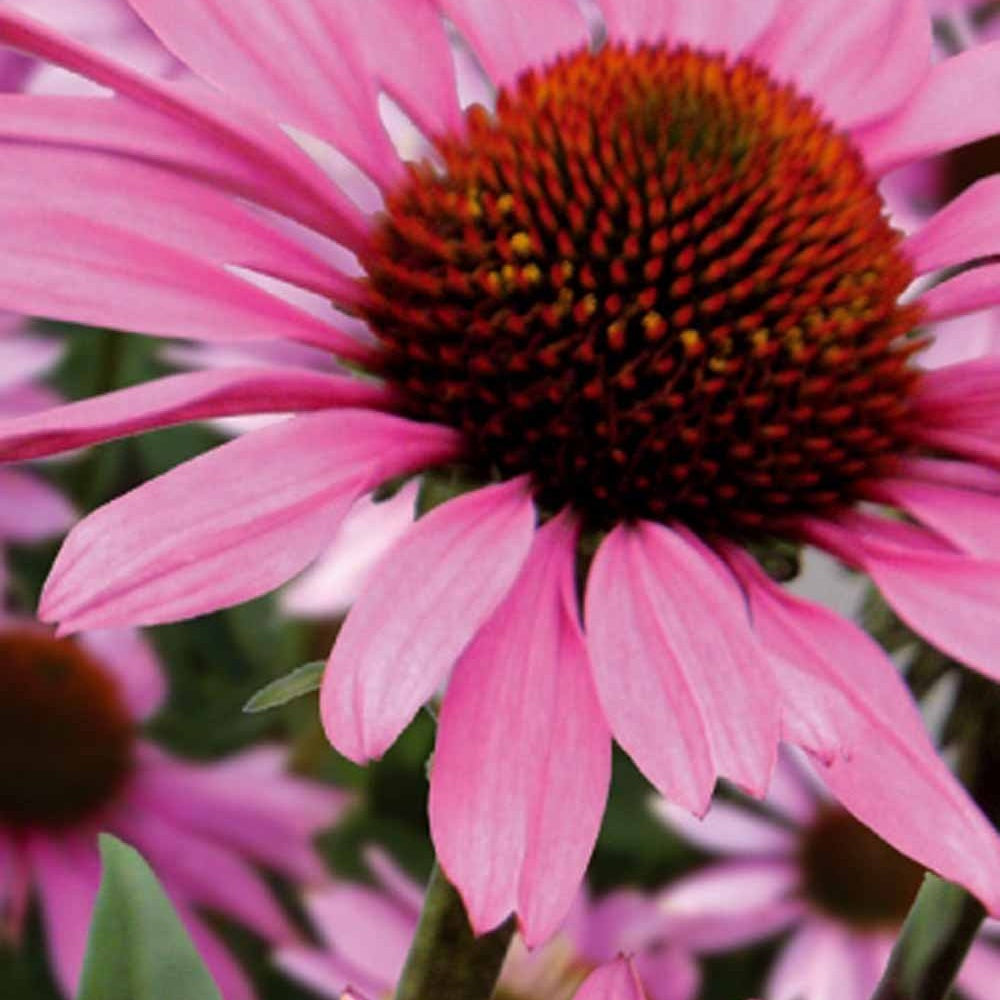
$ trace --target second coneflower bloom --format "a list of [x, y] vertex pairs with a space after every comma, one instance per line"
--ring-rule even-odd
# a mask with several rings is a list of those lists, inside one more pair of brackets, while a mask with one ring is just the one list
[[[613, 736], [669, 800], [702, 813], [720, 775], [762, 796], [782, 738], [814, 754], [834, 795], [896, 847], [1000, 908], [1000, 842], [937, 757], [892, 662], [850, 622], [786, 594], [753, 559], [788, 543], [817, 545], [870, 573], [898, 614], [951, 655], [997, 677], [1000, 565], [993, 527], [1000, 487], [1000, 366], [992, 359], [921, 373], [922, 325], [1000, 300], [999, 180], [972, 187], [905, 241], [886, 222], [876, 182], [889, 169], [997, 131], [1000, 115], [989, 101], [954, 110], [956, 95], [992, 85], [999, 61], [963, 55], [931, 67], [929, 16], [920, 0], [658, 4], [605, 0], [599, 46], [572, 0], [518, 2], [249, 0], [237, 21], [207, 0], [133, 0], [134, 9], [192, 74], [181, 87], [143, 77], [10, 11], [0, 15], [0, 41], [67, 66], [117, 93], [115, 99], [6, 98], [0, 108], [3, 157], [0, 305], [24, 312], [207, 341], [296, 340], [325, 348], [345, 366], [337, 373], [250, 367], [177, 376], [0, 426], [0, 455], [21, 460], [186, 420], [250, 413], [298, 413], [198, 458], [92, 514], [70, 537], [49, 579], [41, 612], [64, 630], [185, 618], [248, 599], [286, 582], [321, 551], [357, 498], [423, 470], [465, 489], [415, 522], [368, 577], [333, 649], [320, 704], [330, 741], [356, 762], [379, 756], [447, 679], [431, 782], [431, 820], [438, 854], [481, 932], [517, 910], [529, 945], [555, 931], [573, 900], [601, 821]], [[486, 73], [496, 99], [463, 109], [445, 17]], [[392, 101], [427, 138], [425, 161], [402, 163], [379, 115]], [[366, 176], [375, 210], [369, 214], [332, 182], [333, 148]], [[918, 276], [986, 260], [916, 298], [902, 298]]]

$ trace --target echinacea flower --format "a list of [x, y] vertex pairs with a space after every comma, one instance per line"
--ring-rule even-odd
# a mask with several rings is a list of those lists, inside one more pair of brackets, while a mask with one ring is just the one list
[[0, 930], [7, 940], [18, 940], [32, 894], [37, 896], [53, 968], [64, 994], [75, 996], [100, 876], [97, 834], [107, 830], [134, 846], [152, 863], [226, 1000], [252, 1000], [253, 991], [240, 968], [198, 915], [203, 906], [243, 924], [271, 944], [288, 944], [298, 935], [254, 867], [257, 863], [297, 881], [319, 882], [324, 869], [310, 842], [314, 833], [335, 820], [343, 805], [342, 793], [285, 774], [285, 750], [266, 744], [210, 764], [194, 764], [172, 757], [142, 736], [139, 725], [157, 710], [164, 693], [164, 681], [154, 654], [135, 630], [117, 629], [86, 632], [73, 639], [59, 639], [33, 622], [0, 612]]
[[[115, 92], [114, 99], [7, 97], [0, 100], [5, 169], [0, 188], [0, 305], [24, 312], [230, 346], [266, 338], [312, 344], [339, 358], [339, 374], [255, 367], [179, 375], [0, 426], [0, 457], [19, 460], [184, 421], [245, 414], [297, 413], [201, 456], [94, 513], [72, 533], [51, 573], [41, 611], [64, 630], [185, 618], [251, 598], [285, 583], [321, 552], [358, 498], [424, 470], [467, 490], [419, 518], [371, 572], [338, 637], [321, 692], [322, 721], [335, 748], [359, 763], [379, 755], [447, 679], [429, 796], [435, 848], [481, 932], [516, 910], [529, 945], [553, 934], [573, 902], [605, 808], [612, 734], [666, 797], [696, 813], [706, 809], [718, 776], [763, 796], [781, 738], [814, 754], [835, 796], [901, 851], [969, 888], [1000, 913], [1000, 841], [935, 754], [910, 695], [886, 655], [850, 622], [784, 592], [752, 559], [778, 541], [817, 546], [869, 573], [901, 617], [951, 656], [997, 678], [1000, 560], [994, 524], [1000, 490], [1000, 361], [991, 357], [926, 373], [916, 363], [922, 325], [1000, 302], [1000, 177], [980, 181], [905, 240], [887, 224], [876, 182], [890, 170], [1000, 131], [997, 102], [964, 99], [998, 85], [998, 50], [987, 45], [932, 65], [930, 19], [922, 0], [704, 0], [700, 4], [606, 0], [596, 45], [574, 0], [334, 0], [247, 0], [237, 20], [209, 0], [131, 0], [138, 15], [191, 73], [182, 85], [151, 79], [7, 9], [0, 13], [0, 41], [67, 67]], [[497, 93], [491, 107], [460, 105], [447, 23], [474, 53]], [[425, 163], [404, 164], [381, 122], [386, 106], [406, 115], [432, 145]], [[382, 211], [366, 212], [324, 172], [334, 154], [355, 165]], [[987, 261], [906, 299], [915, 278]], [[586, 578], [583, 627], [578, 617], [577, 566]]]
[[[717, 801], [700, 823], [661, 800], [657, 809], [670, 827], [703, 850], [720, 858], [668, 887], [659, 900], [670, 934], [702, 954], [720, 953], [787, 933], [763, 993], [764, 1000], [867, 1000], [881, 978], [902, 923], [923, 880], [924, 870], [889, 846], [828, 797], [801, 759], [780, 758], [772, 791], [764, 803], [771, 813], [744, 807], [737, 801]], [[970, 1000], [995, 1000], [1000, 964], [1000, 925], [990, 920], [972, 947], [956, 982], [960, 995]]]
[[[611, 984], [633, 983], [637, 995], [653, 1000], [693, 1000], [699, 981], [695, 965], [688, 954], [664, 942], [657, 928], [663, 921], [652, 901], [635, 892], [621, 890], [595, 902], [580, 896], [558, 935], [537, 951], [530, 952], [517, 937], [503, 967], [495, 993], [498, 1000], [578, 1000], [589, 995], [580, 989], [593, 976], [594, 997], [615, 997]], [[375, 1000], [393, 995], [420, 917], [424, 892], [380, 852], [371, 852], [368, 859], [379, 883], [374, 887], [344, 883], [315, 890], [306, 897], [306, 908], [323, 943], [323, 949], [292, 945], [278, 950], [276, 961], [285, 972], [324, 996], [337, 999], [347, 987]], [[619, 955], [630, 956], [619, 963]]]

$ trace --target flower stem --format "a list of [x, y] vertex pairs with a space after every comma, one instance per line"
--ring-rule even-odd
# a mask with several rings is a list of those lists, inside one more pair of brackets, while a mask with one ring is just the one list
[[985, 917], [985, 910], [978, 901], [963, 890], [929, 874], [909, 914], [893, 950], [888, 967], [871, 1000], [945, 1000], [964, 959]]
[[419, 925], [394, 1000], [489, 1000], [494, 990], [515, 929], [513, 917], [490, 934], [477, 938], [471, 929], [460, 897], [436, 864], [428, 887]]

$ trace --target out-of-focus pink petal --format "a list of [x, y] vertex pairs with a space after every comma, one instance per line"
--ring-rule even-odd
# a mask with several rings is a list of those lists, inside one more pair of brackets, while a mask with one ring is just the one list
[[813, 819], [823, 798], [818, 794], [818, 784], [814, 776], [797, 757], [785, 753], [779, 756], [779, 761], [773, 773], [771, 786], [768, 793], [767, 803], [788, 819], [799, 825], [805, 825]]
[[494, 485], [452, 500], [419, 520], [375, 567], [347, 618], [330, 657], [321, 691], [320, 708], [326, 735], [340, 752], [357, 763], [381, 755], [440, 685], [463, 650], [507, 594], [530, 548], [534, 527], [535, 511], [524, 479]]
[[692, 1000], [697, 994], [701, 977], [698, 965], [689, 953], [676, 947], [666, 945], [655, 950], [650, 950], [637, 954], [633, 959], [634, 966], [650, 1000]]
[[[698, 814], [706, 809], [716, 775], [725, 775], [755, 795], [764, 793], [775, 758], [779, 728], [777, 699], [765, 656], [753, 639], [737, 587], [714, 555], [694, 540], [648, 521], [635, 528], [617, 527], [602, 544], [594, 561], [586, 596], [588, 636], [599, 694], [616, 738], [666, 796]], [[664, 720], [677, 719], [665, 731]], [[712, 620], [713, 628], [705, 629], [706, 617]]]
[[318, 881], [326, 872], [318, 855], [312, 848], [310, 835], [335, 822], [347, 802], [344, 793], [280, 771], [272, 775], [242, 772], [239, 758], [197, 766], [167, 757], [148, 744], [139, 747], [141, 766], [131, 799], [151, 813], [163, 817], [170, 823], [209, 839], [294, 878]]
[[[223, 4], [192, 0], [129, 0], [167, 47], [181, 60], [234, 99], [264, 108], [282, 124], [294, 125], [331, 143], [386, 187], [401, 177], [400, 163], [378, 116], [377, 92], [368, 73], [351, 18], [343, 13], [345, 0], [243, 0], [238, 18]], [[406, 31], [405, 25], [397, 25], [395, 31]]]
[[509, 594], [463, 654], [450, 681], [441, 712], [431, 780], [430, 807], [431, 827], [441, 865], [463, 896], [473, 928], [481, 933], [492, 929], [516, 909], [529, 948], [549, 938], [562, 923], [577, 894], [598, 833], [610, 779], [610, 735], [596, 698], [576, 608], [575, 579], [576, 529], [563, 517], [550, 522], [536, 534], [534, 546]]
[[921, 229], [906, 240], [902, 248], [919, 274], [965, 264], [976, 259], [1000, 254], [1000, 176], [995, 175], [978, 181], [953, 199], [930, 219]]
[[0, 392], [41, 375], [54, 365], [63, 349], [62, 345], [56, 340], [25, 336], [16, 336], [14, 327], [8, 328], [4, 322], [0, 327]]
[[633, 963], [629, 959], [621, 958], [616, 961], [602, 966], [592, 973], [576, 993], [573, 1000], [647, 1000], [643, 987]]
[[399, 541], [414, 522], [416, 502], [420, 487], [419, 480], [405, 485], [392, 499], [376, 502], [369, 496], [359, 500], [345, 519], [333, 543], [311, 568], [284, 591], [281, 604], [289, 614], [307, 617], [334, 617], [344, 614], [357, 597], [373, 568], [389, 549]]
[[356, 379], [292, 369], [245, 367], [174, 375], [24, 417], [0, 421], [0, 461], [13, 461], [50, 455], [117, 438], [187, 422], [248, 413], [284, 413], [345, 407], [377, 406], [388, 398], [379, 386]]
[[172, 902], [200, 956], [204, 961], [224, 1000], [256, 1000], [257, 995], [246, 974], [229, 952], [190, 907], [181, 900], [174, 898]]
[[966, 997], [970, 1000], [993, 1000], [1000, 977], [1000, 948], [996, 944], [978, 940], [973, 945], [964, 962], [957, 978], [957, 984], [962, 996]]
[[749, 52], [780, 79], [792, 82], [816, 101], [840, 126], [852, 129], [891, 114], [903, 105], [931, 69], [931, 23], [923, 0], [873, 0], [860, 4], [845, 4], [840, 0], [782, 0], [771, 23]]
[[[5, 6], [0, 12], [0, 43], [16, 47], [42, 60], [48, 60], [111, 89], [142, 106], [118, 117], [116, 103], [99, 98], [24, 98], [4, 95], [0, 101], [3, 108], [20, 107], [20, 127], [31, 132], [47, 128], [56, 144], [71, 144], [75, 133], [88, 137], [82, 145], [102, 147], [104, 127], [111, 123], [111, 134], [106, 138], [112, 147], [126, 145], [145, 156], [164, 155], [169, 163], [205, 167], [258, 202], [278, 209], [354, 248], [362, 244], [368, 227], [360, 214], [315, 165], [278, 127], [255, 115], [245, 106], [234, 109], [213, 92], [186, 85], [182, 87], [137, 73]], [[160, 140], [153, 149], [146, 149], [143, 134], [128, 136], [144, 110]], [[62, 126], [79, 111], [81, 121], [67, 134]], [[23, 132], [0, 125], [0, 130], [16, 140]], [[48, 101], [48, 117], [41, 113], [37, 101]], [[89, 116], [78, 101], [89, 101]]]
[[683, 43], [710, 51], [723, 51], [734, 56], [738, 55], [758, 37], [773, 17], [781, 0], [760, 0], [745, 6], [734, 16], [732, 0], [702, 0], [694, 4], [686, 0], [597, 0], [605, 16], [609, 36], [612, 41], [624, 41], [630, 44], [651, 43], [663, 40], [674, 43]]
[[816, 919], [805, 924], [783, 950], [769, 977], [765, 995], [772, 1000], [836, 1000], [866, 1000], [871, 990], [866, 988], [861, 976], [853, 946], [854, 942], [849, 932], [834, 924]]
[[904, 164], [947, 151], [1000, 132], [1000, 107], [996, 101], [983, 100], [983, 95], [997, 92], [1000, 87], [1000, 41], [977, 46], [933, 66], [907, 104], [890, 116], [860, 132], [856, 137], [870, 169], [880, 175]]
[[1000, 264], [990, 264], [973, 268], [930, 288], [919, 297], [926, 310], [928, 320], [942, 320], [960, 316], [973, 311], [1000, 305]]
[[293, 940], [297, 934], [266, 884], [256, 872], [234, 853], [151, 812], [141, 797], [135, 798], [127, 793], [108, 822], [110, 830], [133, 846], [143, 855], [165, 884], [187, 901], [212, 908], [244, 924], [269, 941], [277, 943]]
[[[926, 733], [920, 713], [897, 670], [881, 648], [860, 629], [819, 606], [793, 597], [772, 582], [747, 556], [737, 562], [749, 599], [754, 623], [764, 645], [774, 654], [775, 667], [783, 693], [788, 738], [816, 754], [824, 765], [818, 773], [839, 801], [855, 816], [901, 852], [975, 893], [993, 913], [1000, 909], [1000, 838], [937, 754]], [[939, 553], [916, 553], [913, 558], [940, 558]]]
[[872, 493], [872, 498], [889, 503], [903, 510], [925, 526], [939, 533], [960, 549], [976, 557], [1000, 561], [1000, 497], [988, 493], [958, 489], [951, 486], [904, 479], [886, 479], [878, 482]]
[[688, 811], [658, 797], [654, 802], [654, 810], [687, 841], [707, 852], [746, 857], [759, 856], [767, 857], [790, 856], [794, 853], [797, 839], [790, 830], [735, 804], [719, 800], [714, 802], [706, 815], [700, 819], [693, 817]]
[[141, 633], [132, 629], [90, 630], [79, 637], [79, 642], [97, 658], [104, 669], [114, 677], [129, 709], [137, 720], [142, 721], [153, 715], [161, 707], [167, 692], [166, 679], [155, 653]]
[[76, 520], [76, 512], [62, 494], [38, 478], [10, 469], [0, 469], [0, 539], [19, 541], [34, 541], [63, 534]]
[[934, 341], [918, 355], [917, 361], [924, 369], [940, 369], [955, 364], [963, 363], [1000, 352], [1000, 309], [986, 309], [973, 314], [963, 315], [947, 320], [935, 322], [933, 329]]
[[503, 3], [485, 3], [480, 0], [434, 0], [437, 6], [455, 25], [472, 47], [487, 73], [498, 86], [511, 84], [526, 69], [548, 65], [560, 54], [586, 45], [589, 40], [587, 25], [575, 0], [546, 0], [545, 4], [532, 0], [509, 0]]
[[96, 847], [75, 838], [51, 838], [38, 834], [27, 837], [26, 851], [39, 893], [48, 949], [60, 985], [66, 996], [75, 996], [85, 954], [93, 908], [100, 882], [100, 867]]
[[424, 905], [424, 894], [423, 887], [419, 885], [405, 872], [400, 868], [389, 854], [382, 849], [372, 847], [365, 851], [364, 856], [367, 865], [376, 878], [380, 887], [388, 893], [402, 911], [409, 912], [415, 923], [419, 918]]
[[357, 497], [383, 480], [454, 455], [454, 432], [369, 411], [343, 410], [304, 415], [239, 438], [174, 469], [100, 509], [76, 527], [67, 540], [50, 574], [40, 606], [45, 620], [61, 622], [64, 631], [123, 624], [150, 624], [192, 616], [244, 601], [274, 589], [303, 568], [324, 547]]
[[789, 860], [724, 861], [683, 877], [670, 885], [659, 897], [660, 908], [665, 922], [664, 931], [671, 939], [697, 951], [709, 953], [729, 950], [767, 939], [775, 935], [801, 917], [806, 905], [796, 898], [800, 877], [796, 862]]

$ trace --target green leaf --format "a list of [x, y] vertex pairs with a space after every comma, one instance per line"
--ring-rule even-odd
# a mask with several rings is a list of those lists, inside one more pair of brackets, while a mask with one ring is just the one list
[[270, 683], [251, 697], [242, 710], [247, 713], [258, 713], [282, 706], [297, 698], [318, 690], [321, 684], [325, 666], [324, 661], [313, 661], [298, 668], [289, 674]]
[[223, 1000], [220, 993], [151, 869], [135, 850], [110, 836], [103, 833], [99, 839], [104, 872], [94, 911], [78, 1000]]

